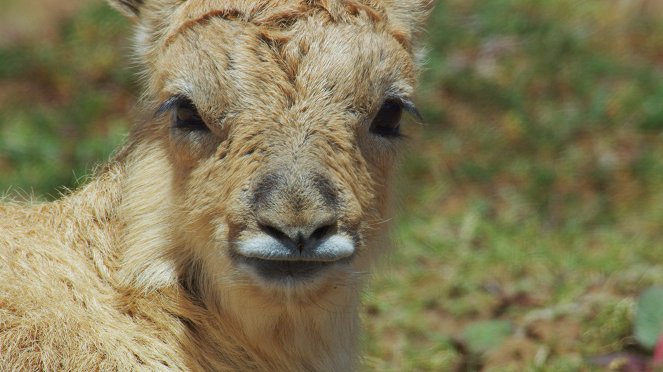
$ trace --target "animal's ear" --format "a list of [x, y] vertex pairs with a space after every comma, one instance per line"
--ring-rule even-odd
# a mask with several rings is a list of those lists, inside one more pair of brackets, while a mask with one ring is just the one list
[[144, 0], [107, 0], [110, 5], [118, 10], [125, 15], [133, 19], [137, 19], [140, 13], [140, 11], [144, 3]]
[[385, 5], [387, 6], [390, 22], [401, 34], [404, 38], [411, 42], [415, 42], [416, 37], [424, 27], [428, 17], [436, 1], [437, 0], [386, 0]]

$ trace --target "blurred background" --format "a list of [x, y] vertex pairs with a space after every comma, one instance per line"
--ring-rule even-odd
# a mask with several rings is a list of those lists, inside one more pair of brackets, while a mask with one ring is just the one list
[[[410, 138], [399, 176], [400, 213], [396, 237], [399, 246], [383, 263], [365, 296], [364, 370], [398, 371], [493, 370], [641, 370], [650, 359], [654, 342], [633, 330], [638, 320], [638, 296], [647, 288], [663, 283], [663, 2], [656, 0], [438, 0], [426, 36], [429, 52], [417, 99], [428, 124], [407, 123], [405, 131]], [[131, 122], [131, 110], [140, 90], [129, 62], [131, 24], [100, 0], [2, 0], [0, 19], [0, 193], [19, 199], [51, 200], [77, 185], [121, 143]]]

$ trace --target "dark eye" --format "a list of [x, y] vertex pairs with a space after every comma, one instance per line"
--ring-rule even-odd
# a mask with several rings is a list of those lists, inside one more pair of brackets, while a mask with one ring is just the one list
[[373, 133], [385, 137], [396, 137], [400, 136], [400, 124], [402, 113], [402, 106], [399, 101], [391, 100], [385, 101], [375, 117], [371, 125], [370, 130]]
[[174, 115], [174, 122], [173, 124], [175, 128], [191, 131], [208, 131], [209, 129], [200, 116], [194, 104], [189, 99], [185, 99], [177, 104]]

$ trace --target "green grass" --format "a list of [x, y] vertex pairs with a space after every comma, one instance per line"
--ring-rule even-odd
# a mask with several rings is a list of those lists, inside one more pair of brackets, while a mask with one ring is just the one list
[[[616, 2], [555, 0], [440, 1], [432, 15], [428, 33], [429, 55], [417, 101], [429, 123], [424, 126], [406, 125], [411, 147], [404, 158], [398, 189], [401, 211], [396, 233], [398, 247], [385, 261], [365, 295], [364, 370], [522, 370], [545, 371], [597, 369], [587, 362], [594, 356], [635, 348], [632, 331], [635, 297], [646, 287], [663, 283], [663, 123], [663, 10], [652, 1]], [[104, 5], [86, 7], [64, 22], [49, 44], [33, 37], [0, 47], [0, 189], [32, 190], [43, 198], [52, 198], [60, 186], [75, 187], [78, 178], [107, 157], [125, 134], [136, 87], [126, 61], [129, 24]], [[463, 336], [465, 328], [493, 320], [509, 322], [511, 334], [482, 353], [469, 352]]]
[[[663, 13], [638, 9], [641, 4], [619, 7], [612, 2], [522, 1], [444, 1], [435, 9], [429, 33], [430, 55], [419, 98], [430, 124], [424, 128], [412, 128], [414, 149], [405, 160], [399, 194], [404, 196], [398, 235], [400, 246], [366, 295], [368, 370], [447, 370], [451, 369], [544, 370], [592, 369], [591, 357], [635, 347], [631, 330], [635, 296], [645, 287], [663, 283], [663, 251], [660, 247], [663, 203], [663, 103]], [[482, 320], [506, 320], [513, 324], [513, 335], [481, 356], [466, 353], [461, 335], [466, 327]]]
[[29, 194], [33, 192], [50, 198], [57, 197], [62, 186], [71, 187], [96, 164], [102, 161], [120, 142], [129, 124], [129, 112], [132, 105], [134, 88], [132, 75], [127, 66], [125, 55], [128, 48], [125, 42], [128, 26], [121, 16], [103, 6], [84, 8], [74, 19], [65, 19], [60, 26], [56, 42], [43, 42], [39, 40], [29, 40], [0, 48], [0, 167], [0, 191], [10, 188]]

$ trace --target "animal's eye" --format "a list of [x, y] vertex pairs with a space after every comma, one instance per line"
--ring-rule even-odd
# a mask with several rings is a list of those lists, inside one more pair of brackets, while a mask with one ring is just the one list
[[175, 128], [192, 131], [208, 131], [209, 129], [200, 116], [194, 104], [190, 100], [186, 99], [177, 104], [174, 116], [174, 122], [173, 124]]
[[373, 120], [370, 129], [372, 133], [385, 137], [396, 137], [400, 136], [400, 124], [402, 113], [402, 106], [400, 102], [393, 100], [385, 101]]

